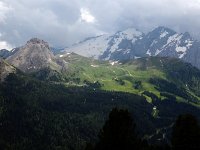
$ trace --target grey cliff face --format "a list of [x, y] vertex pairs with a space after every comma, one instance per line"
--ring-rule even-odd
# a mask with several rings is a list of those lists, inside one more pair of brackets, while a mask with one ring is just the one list
[[7, 58], [7, 61], [11, 64], [23, 71], [26, 72], [34, 72], [44, 68], [48, 68], [49, 67], [54, 70], [58, 70], [58, 71], [62, 68], [56, 63], [56, 59], [55, 57], [50, 50], [50, 48], [47, 42], [44, 41], [36, 38], [33, 38], [27, 42], [25, 46], [20, 47], [14, 54]]
[[[158, 56], [169, 57], [178, 58], [190, 63], [194, 66], [200, 68], [200, 53], [200, 42], [199, 42], [191, 37], [189, 33], [179, 34], [171, 30], [171, 32], [165, 28], [161, 29], [164, 30], [160, 33], [160, 37], [162, 37], [161, 40], [158, 40], [158, 38], [153, 38], [156, 42], [157, 44], [154, 44], [155, 42], [153, 42], [152, 43], [147, 51], [146, 55], [147, 54], [151, 56]], [[156, 34], [156, 31], [153, 31], [149, 34]], [[164, 33], [169, 33], [163, 37], [161, 35]]]
[[192, 64], [198, 68], [200, 69], [200, 42], [196, 41], [194, 41], [194, 42], [190, 49], [183, 59], [183, 60]]

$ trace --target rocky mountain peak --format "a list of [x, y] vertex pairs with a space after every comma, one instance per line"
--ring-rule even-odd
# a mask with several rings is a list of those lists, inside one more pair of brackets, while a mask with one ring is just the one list
[[188, 32], [186, 32], [182, 34], [184, 36], [182, 36], [185, 40], [190, 39], [190, 40], [194, 40]]
[[51, 51], [48, 43], [44, 41], [37, 38], [32, 38], [23, 46], [18, 48], [18, 49], [14, 54], [7, 58], [7, 61], [11, 64], [23, 71], [26, 72], [34, 72], [40, 70], [44, 68], [50, 68], [54, 70], [60, 70], [61, 66], [57, 64], [56, 59], [52, 52]]
[[175, 34], [176, 32], [173, 30], [169, 28], [162, 26], [158, 26], [160, 27], [155, 28], [152, 32], [156, 33], [161, 34], [165, 32], [167, 32], [171, 34]]
[[45, 47], [50, 50], [50, 46], [49, 46], [48, 42], [45, 41], [38, 38], [33, 38], [29, 40], [29, 42], [28, 40], [26, 44], [27, 46], [38, 45]]
[[156, 56], [169, 57], [178, 58], [190, 63], [196, 67], [200, 68], [200, 50], [199, 52], [200, 46], [200, 41], [196, 40], [187, 32], [183, 33], [179, 33], [169, 28], [162, 26], [160, 26], [145, 34], [133, 28], [129, 28], [123, 31], [120, 31], [114, 34], [107, 36], [99, 36], [95, 38], [90, 38], [89, 40], [79, 43], [74, 46], [69, 47], [65, 49], [64, 53], [74, 52], [80, 55], [87, 57], [91, 57], [96, 59], [109, 60], [117, 60], [115, 61], [121, 60], [136, 59], [140, 57]]

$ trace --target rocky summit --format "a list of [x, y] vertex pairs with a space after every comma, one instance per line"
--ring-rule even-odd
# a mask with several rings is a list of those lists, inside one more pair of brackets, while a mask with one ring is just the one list
[[48, 43], [44, 41], [37, 38], [33, 38], [29, 40], [25, 45], [14, 50], [16, 52], [12, 52], [15, 53], [6, 59], [10, 64], [11, 64], [18, 68], [24, 72], [33, 72], [38, 71], [45, 68], [52, 68], [50, 69], [55, 70], [59, 71], [63, 68], [62, 63], [60, 63], [61, 65], [58, 64], [56, 59], [52, 52], [51, 51]]

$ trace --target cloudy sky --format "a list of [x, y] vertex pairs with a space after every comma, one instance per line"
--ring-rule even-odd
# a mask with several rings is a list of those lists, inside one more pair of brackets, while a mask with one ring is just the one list
[[196, 38], [200, 39], [200, 0], [0, 0], [0, 49], [5, 48], [11, 49], [12, 48], [23, 44], [32, 37], [36, 37], [41, 38], [49, 42], [52, 46], [59, 47], [64, 47], [90, 36], [93, 36], [105, 33], [112, 33], [116, 31], [125, 29], [129, 27], [134, 27], [144, 32], [147, 32], [158, 26], [165, 26], [173, 29], [178, 32], [183, 32], [188, 31]]

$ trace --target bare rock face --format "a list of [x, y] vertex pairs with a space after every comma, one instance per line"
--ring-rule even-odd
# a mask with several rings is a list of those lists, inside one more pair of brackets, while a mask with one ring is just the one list
[[16, 71], [16, 70], [13, 66], [9, 65], [6, 61], [1, 58], [0, 59], [0, 82], [4, 81], [5, 78], [11, 73], [15, 73]]
[[38, 71], [44, 68], [50, 68], [53, 70], [59, 71], [61, 70], [63, 66], [61, 66], [58, 64], [56, 59], [52, 52], [51, 53], [50, 48], [47, 42], [44, 41], [36, 38], [33, 38], [27, 42], [26, 45], [19, 48], [18, 49], [14, 54], [7, 58], [7, 61], [11, 64], [23, 71], [29, 73]]

